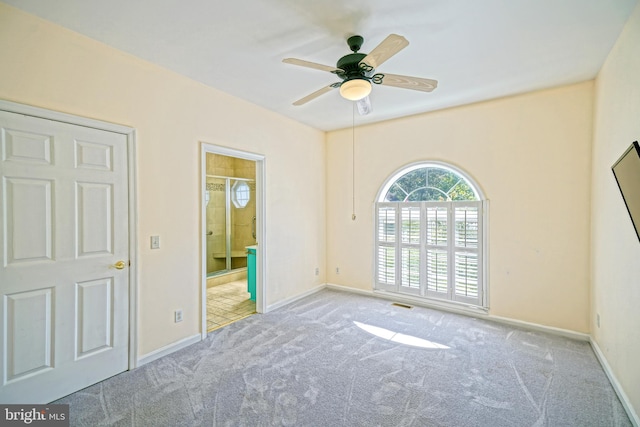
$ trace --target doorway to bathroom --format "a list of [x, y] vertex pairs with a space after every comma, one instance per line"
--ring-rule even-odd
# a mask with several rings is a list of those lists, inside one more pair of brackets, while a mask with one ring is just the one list
[[258, 244], [261, 230], [262, 190], [261, 179], [264, 168], [263, 157], [214, 146], [203, 144], [202, 163], [203, 213], [202, 217], [203, 277], [203, 337], [209, 332], [258, 312], [262, 312], [262, 304], [263, 298], [261, 264], [263, 246], [258, 252]]

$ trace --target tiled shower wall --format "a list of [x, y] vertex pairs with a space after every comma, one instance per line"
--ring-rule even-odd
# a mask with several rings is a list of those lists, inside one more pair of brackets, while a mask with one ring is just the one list
[[[250, 190], [250, 200], [245, 208], [238, 208], [231, 206], [231, 216], [232, 268], [246, 267], [246, 246], [256, 244], [252, 234], [253, 226], [253, 219], [256, 214], [255, 189], [255, 174], [256, 167], [254, 161], [207, 153], [207, 175], [212, 175], [250, 179], [254, 181], [248, 183]], [[207, 272], [216, 271], [225, 268], [225, 190], [224, 179], [219, 179], [207, 177], [207, 183], [206, 188], [210, 195], [210, 199], [207, 209], [207, 233], [212, 232], [212, 235], [207, 235]]]

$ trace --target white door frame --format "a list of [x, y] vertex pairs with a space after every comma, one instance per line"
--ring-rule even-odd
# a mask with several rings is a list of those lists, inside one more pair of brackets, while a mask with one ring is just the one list
[[205, 142], [201, 142], [201, 174], [200, 178], [201, 224], [200, 229], [201, 251], [201, 335], [204, 340], [207, 335], [207, 310], [206, 306], [207, 298], [207, 281], [206, 262], [207, 252], [205, 231], [207, 227], [206, 222], [206, 203], [204, 197], [206, 189], [206, 157], [207, 153], [215, 154], [255, 161], [256, 165], [256, 240], [259, 244], [256, 259], [256, 313], [263, 313], [267, 310], [265, 305], [266, 297], [266, 253], [267, 247], [266, 243], [265, 216], [265, 155], [247, 152]]
[[137, 195], [136, 190], [137, 186], [136, 177], [136, 136], [135, 129], [125, 126], [50, 110], [0, 99], [0, 111], [4, 111], [86, 127], [122, 134], [126, 136], [128, 161], [128, 200], [129, 222], [129, 328], [128, 370], [134, 369], [137, 365], [138, 332], [137, 325], [137, 309], [138, 305], [137, 298], [137, 260], [138, 256], [137, 239]]

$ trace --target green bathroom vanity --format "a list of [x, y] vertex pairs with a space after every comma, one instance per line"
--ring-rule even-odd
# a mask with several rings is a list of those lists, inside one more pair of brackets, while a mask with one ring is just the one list
[[247, 290], [250, 294], [250, 300], [256, 301], [256, 256], [257, 246], [255, 245], [245, 247], [247, 250]]

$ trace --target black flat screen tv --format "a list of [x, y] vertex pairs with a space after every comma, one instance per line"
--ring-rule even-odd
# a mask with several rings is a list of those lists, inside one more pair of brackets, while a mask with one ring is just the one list
[[636, 140], [611, 167], [616, 180], [637, 235], [640, 241], [640, 145]]

